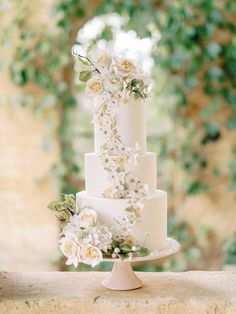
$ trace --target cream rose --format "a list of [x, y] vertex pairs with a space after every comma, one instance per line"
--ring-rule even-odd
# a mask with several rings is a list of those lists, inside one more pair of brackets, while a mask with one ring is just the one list
[[95, 96], [102, 93], [103, 89], [103, 85], [102, 82], [98, 76], [93, 76], [92, 78], [88, 80], [86, 88], [86, 94], [90, 96]]
[[130, 59], [124, 58], [126, 59], [119, 60], [117, 64], [118, 73], [124, 78], [125, 78], [131, 77], [135, 70], [135, 66], [132, 60]]
[[90, 245], [87, 245], [83, 246], [80, 252], [81, 261], [86, 264], [91, 266], [94, 267], [99, 264], [102, 260], [102, 253], [97, 247]]
[[93, 210], [87, 207], [80, 212], [78, 216], [78, 220], [77, 221], [80, 228], [86, 229], [96, 224], [97, 218], [97, 213]]
[[77, 267], [80, 260], [80, 251], [81, 247], [80, 244], [77, 243], [75, 239], [71, 238], [63, 237], [60, 241], [60, 248], [62, 252], [68, 259], [66, 263], [68, 265], [74, 265], [74, 267]]

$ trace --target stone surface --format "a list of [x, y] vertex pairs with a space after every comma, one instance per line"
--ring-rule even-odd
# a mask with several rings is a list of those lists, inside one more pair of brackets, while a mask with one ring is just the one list
[[130, 291], [111, 291], [106, 289], [101, 286], [101, 282], [106, 274], [101, 272], [82, 273], [49, 272], [36, 272], [14, 273], [1, 272], [0, 276], [0, 313], [46, 313], [61, 313], [65, 314], [70, 313], [99, 313], [103, 314], [110, 313], [114, 314], [119, 313], [127, 314], [132, 313], [140, 313], [186, 314], [219, 313], [230, 314], [236, 313], [236, 272], [209, 272], [195, 271], [197, 272], [175, 273], [139, 273], [139, 277], [143, 280], [144, 285], [141, 289]]

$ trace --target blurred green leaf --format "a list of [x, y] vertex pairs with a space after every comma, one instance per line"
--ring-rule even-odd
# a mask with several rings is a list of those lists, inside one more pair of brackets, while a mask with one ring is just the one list
[[204, 127], [206, 134], [208, 140], [215, 141], [219, 139], [221, 133], [220, 132], [220, 128], [218, 123], [214, 122], [208, 122], [210, 123], [206, 123], [205, 122]]
[[207, 46], [207, 56], [211, 59], [216, 59], [220, 54], [222, 50], [221, 46], [216, 42], [210, 42]]
[[231, 115], [232, 116], [228, 118], [225, 123], [227, 128], [230, 130], [232, 130], [236, 128], [236, 112], [235, 112]]
[[209, 186], [206, 184], [200, 181], [195, 181], [191, 183], [187, 191], [188, 194], [192, 196], [196, 195], [203, 192], [205, 193], [209, 191]]

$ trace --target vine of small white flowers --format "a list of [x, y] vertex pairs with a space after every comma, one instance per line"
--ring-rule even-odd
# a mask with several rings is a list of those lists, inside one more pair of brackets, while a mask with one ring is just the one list
[[[139, 178], [132, 172], [128, 170], [128, 163], [136, 164], [138, 154], [140, 151], [139, 143], [134, 143], [133, 147], [126, 147], [123, 142], [117, 130], [115, 114], [118, 106], [127, 105], [132, 97], [136, 97], [146, 98], [147, 94], [148, 86], [143, 83], [148, 80], [141, 73], [141, 72], [130, 59], [118, 59], [106, 54], [99, 56], [94, 65], [98, 71], [87, 81], [86, 93], [90, 96], [97, 99], [94, 106], [94, 117], [93, 121], [97, 126], [101, 141], [100, 148], [100, 160], [105, 170], [111, 186], [104, 191], [103, 196], [107, 198], [130, 198], [130, 206], [126, 208], [124, 217], [119, 217], [115, 220], [120, 226], [119, 232], [115, 237], [121, 239], [127, 237], [131, 232], [138, 219], [140, 219], [140, 212], [144, 205], [149, 194], [148, 185], [141, 183]], [[145, 92], [137, 89], [141, 86], [145, 86]], [[131, 86], [135, 86], [133, 90]]]

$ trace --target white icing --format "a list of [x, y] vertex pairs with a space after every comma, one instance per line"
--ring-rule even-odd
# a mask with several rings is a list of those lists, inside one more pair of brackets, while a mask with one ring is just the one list
[[[110, 183], [107, 177], [108, 173], [104, 169], [103, 165], [102, 165], [100, 160], [98, 154], [94, 153], [86, 153], [85, 156], [85, 187], [86, 191], [89, 195], [96, 196], [102, 196], [105, 190], [110, 187]], [[142, 184], [148, 184], [149, 191], [152, 195], [156, 189], [156, 154], [151, 152], [147, 153], [142, 155], [137, 155], [137, 164], [132, 163], [128, 163], [127, 166], [128, 171], [131, 171], [134, 175], [138, 177]]]
[[[115, 115], [117, 129], [117, 133], [119, 134], [122, 141], [126, 147], [131, 146], [138, 142], [141, 148], [141, 152], [146, 153], [146, 118], [145, 107], [146, 105], [144, 101], [140, 99], [134, 100], [133, 96], [126, 105], [122, 104], [118, 105], [115, 109], [116, 114]], [[95, 152], [98, 153], [100, 152], [100, 147], [102, 143], [102, 139], [99, 133], [98, 126], [96, 122], [94, 124], [94, 132]], [[99, 98], [95, 98], [94, 102], [100, 102]]]
[[[141, 219], [137, 222], [132, 231], [131, 234], [138, 242], [151, 250], [158, 250], [163, 248], [166, 246], [167, 234], [167, 193], [164, 191], [156, 190], [154, 195], [148, 197], [144, 207], [141, 211]], [[125, 208], [127, 208], [129, 203], [129, 199], [112, 199], [89, 196], [85, 191], [76, 194], [77, 204], [79, 207], [86, 206], [91, 206], [98, 214], [99, 221], [113, 227], [116, 232], [119, 226], [114, 219], [121, 218], [125, 215]]]

